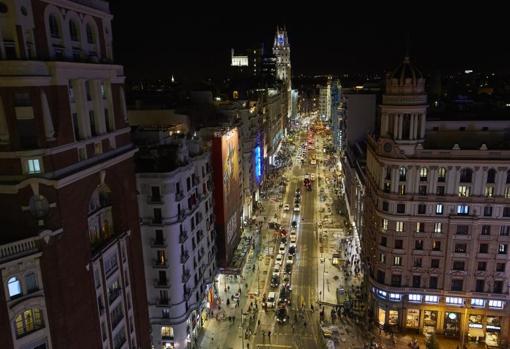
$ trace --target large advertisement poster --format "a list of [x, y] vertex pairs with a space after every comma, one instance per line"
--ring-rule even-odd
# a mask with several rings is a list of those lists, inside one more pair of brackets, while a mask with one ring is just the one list
[[224, 208], [224, 212], [226, 231], [226, 243], [228, 247], [231, 244], [239, 230], [240, 218], [239, 218], [241, 206], [240, 187], [239, 140], [238, 128], [235, 128], [226, 133], [222, 137], [223, 184]]

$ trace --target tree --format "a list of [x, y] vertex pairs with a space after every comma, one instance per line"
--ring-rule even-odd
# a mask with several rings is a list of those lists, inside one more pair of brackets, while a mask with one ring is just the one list
[[432, 333], [429, 337], [426, 342], [426, 348], [429, 349], [439, 349], [439, 344], [436, 336], [435, 333]]

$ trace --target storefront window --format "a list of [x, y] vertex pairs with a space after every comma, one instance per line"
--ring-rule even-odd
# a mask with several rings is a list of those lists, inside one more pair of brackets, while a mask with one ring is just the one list
[[445, 312], [444, 334], [445, 336], [454, 337], [458, 337], [460, 333], [460, 315], [459, 313], [449, 312]]
[[385, 323], [386, 311], [383, 309], [382, 308], [378, 308], [378, 322], [380, 325], [384, 325]]
[[424, 313], [423, 323], [424, 325], [423, 330], [424, 334], [429, 334], [434, 333], [437, 325], [438, 313], [439, 312], [435, 311], [425, 310]]
[[397, 310], [389, 310], [388, 314], [389, 314], [388, 320], [388, 324], [391, 325], [398, 325], [399, 315]]
[[501, 330], [501, 324], [500, 317], [487, 316], [486, 334], [485, 338], [485, 342], [487, 346], [498, 346], [500, 332]]
[[407, 310], [406, 323], [406, 327], [411, 328], [418, 328], [419, 326], [420, 310], [418, 309], [409, 309]]

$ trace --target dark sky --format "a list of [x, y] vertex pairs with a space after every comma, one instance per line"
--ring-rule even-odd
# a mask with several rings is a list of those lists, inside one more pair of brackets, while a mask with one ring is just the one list
[[[480, 3], [471, 9], [468, 4], [451, 9], [445, 7], [445, 2], [436, 5], [422, 1], [413, 2], [388, 8], [376, 7], [366, 0], [357, 8], [330, 6], [340, 2], [294, 2], [286, 4], [274, 2], [241, 1], [227, 5], [204, 5], [197, 1], [178, 2], [174, 1], [138, 1], [112, 0], [115, 57], [117, 62], [124, 65], [128, 77], [165, 78], [173, 74], [179, 79], [197, 79], [209, 76], [218, 77], [225, 73], [231, 48], [245, 48], [264, 42], [267, 49], [272, 45], [276, 23], [286, 24], [290, 38], [293, 73], [316, 74], [352, 72], [380, 72], [398, 65], [405, 51], [406, 37], [410, 37], [410, 52], [412, 60], [425, 71], [473, 68], [498, 71], [510, 66], [510, 26], [503, 16], [508, 12], [502, 8], [485, 8]], [[426, 8], [418, 9], [426, 3]]]

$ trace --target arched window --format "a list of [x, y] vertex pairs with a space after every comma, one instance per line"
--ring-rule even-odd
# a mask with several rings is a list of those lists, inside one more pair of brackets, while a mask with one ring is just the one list
[[50, 33], [51, 37], [55, 38], [59, 38], [61, 37], [60, 30], [60, 25], [56, 15], [52, 14], [50, 14], [49, 19], [49, 23]]
[[407, 170], [405, 167], [400, 167], [399, 170], [399, 177], [400, 181], [404, 181], [406, 180], [406, 176]]
[[508, 170], [507, 173], [506, 180], [506, 184], [510, 184], [510, 170]]
[[37, 278], [35, 273], [31, 272], [25, 275], [25, 283], [27, 292], [30, 293], [38, 290]]
[[174, 332], [173, 327], [169, 326], [162, 326], [161, 329], [161, 334], [162, 340], [173, 340], [174, 338]]
[[88, 214], [89, 238], [90, 242], [94, 244], [110, 237], [113, 232], [113, 221], [111, 203], [110, 197], [111, 193], [110, 189], [105, 185], [103, 184], [95, 190], [89, 203]]
[[69, 23], [69, 29], [70, 37], [72, 41], [80, 41], [79, 36], [78, 26], [74, 20], [70, 20]]
[[460, 170], [460, 179], [461, 183], [471, 183], [471, 182], [473, 179], [473, 170], [469, 168], [462, 168], [464, 169]]
[[39, 308], [30, 308], [16, 315], [15, 320], [16, 337], [19, 338], [29, 334], [40, 329], [44, 328], [44, 323], [43, 319], [42, 312]]
[[488, 184], [492, 184], [495, 183], [496, 171], [495, 169], [491, 169], [488, 171], [487, 178], [487, 182]]
[[425, 181], [427, 180], [428, 170], [427, 168], [423, 167], [421, 167], [419, 171], [420, 181]]
[[86, 28], [87, 42], [90, 44], [94, 44], [95, 42], [95, 32], [89, 22], [86, 26]]
[[7, 284], [8, 288], [9, 296], [12, 299], [22, 295], [21, 283], [17, 277], [12, 277], [8, 280]]

